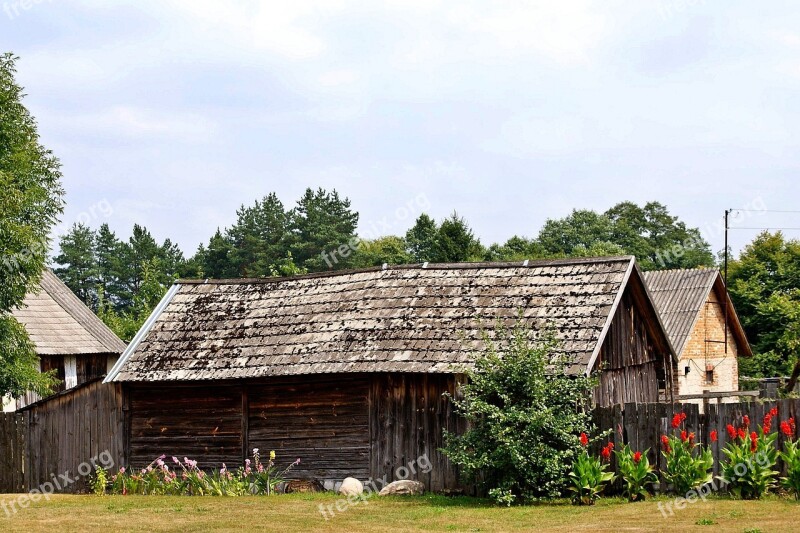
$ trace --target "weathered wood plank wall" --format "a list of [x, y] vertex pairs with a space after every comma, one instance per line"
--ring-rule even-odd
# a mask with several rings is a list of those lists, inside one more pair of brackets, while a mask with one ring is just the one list
[[130, 415], [127, 420], [129, 448], [128, 457], [131, 466], [139, 468], [146, 466], [163, 454], [181, 459], [185, 457], [199, 461], [199, 466], [206, 469], [219, 468], [223, 462], [232, 467], [242, 464], [242, 418], [241, 387], [234, 385], [158, 385], [149, 384], [128, 387]]
[[[76, 388], [38, 402], [20, 411], [24, 421], [26, 437], [25, 486], [27, 491], [36, 488], [61, 473], [69, 472], [71, 477], [77, 477], [82, 464], [98, 458], [106, 451], [116, 466], [122, 465], [124, 443], [123, 434], [123, 399], [121, 386], [116, 384], [103, 384], [101, 380], [94, 380]], [[81, 477], [73, 484], [63, 487], [63, 492], [76, 492], [86, 490], [89, 483], [87, 477]]]
[[64, 473], [77, 482], [54, 488], [59, 492], [77, 492], [86, 490], [88, 478], [79, 474], [88, 470], [80, 467], [84, 463], [90, 463], [94, 459], [96, 464], [101, 464], [100, 457], [105, 451], [116, 466], [122, 465], [124, 443], [123, 430], [122, 390], [119, 385], [105, 385], [96, 379], [74, 389], [46, 398], [17, 412], [0, 415], [0, 492], [20, 492], [35, 489]]
[[[420, 374], [386, 374], [375, 376], [372, 382], [371, 431], [371, 455], [370, 474], [372, 478], [393, 481], [403, 476], [423, 482], [432, 491], [460, 488], [457, 469], [439, 450], [444, 445], [443, 430], [456, 433], [465, 431], [465, 420], [455, 414], [452, 403], [443, 393], [456, 394], [458, 377], [451, 375]], [[413, 468], [417, 473], [409, 472]]]
[[25, 489], [24, 480], [25, 442], [25, 428], [23, 416], [17, 413], [0, 413], [0, 493], [14, 493], [21, 492]]
[[365, 480], [369, 477], [370, 454], [369, 407], [369, 376], [361, 374], [348, 375], [316, 375], [281, 378], [259, 385], [247, 385], [247, 397], [249, 402], [248, 429], [248, 454], [255, 448], [259, 448], [263, 456], [273, 449], [276, 453], [276, 465], [281, 468], [298, 458], [302, 461], [291, 473], [298, 478], [341, 479], [350, 476]]
[[659, 374], [663, 374], [661, 358], [670, 356], [666, 353], [660, 358], [656, 353], [656, 349], [648, 334], [646, 324], [637, 307], [630, 291], [626, 291], [614, 316], [610, 327], [601, 349], [597, 367], [603, 369], [599, 377], [600, 383], [593, 396], [597, 405], [604, 406], [633, 402], [647, 403], [659, 401], [659, 382], [663, 383], [663, 377], [659, 381]]
[[439, 450], [444, 445], [442, 430], [463, 431], [464, 421], [454, 415], [452, 404], [442, 393], [456, 391], [456, 376], [421, 374], [352, 374], [280, 377], [219, 385], [177, 384], [128, 384], [130, 407], [129, 415], [130, 465], [136, 468], [144, 467], [160, 454], [197, 459], [202, 468], [219, 468], [224, 461], [228, 467], [239, 466], [258, 447], [263, 457], [274, 449], [278, 467], [284, 467], [299, 457], [302, 463], [292, 471], [292, 477], [338, 480], [351, 476], [364, 480], [372, 478], [394, 480], [409, 467], [409, 478], [421, 480], [435, 491], [458, 486], [457, 471]]

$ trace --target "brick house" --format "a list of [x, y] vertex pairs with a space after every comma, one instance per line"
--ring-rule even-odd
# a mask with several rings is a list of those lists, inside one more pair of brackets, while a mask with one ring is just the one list
[[[677, 392], [679, 396], [696, 395], [706, 392], [725, 393], [739, 390], [738, 371], [738, 357], [752, 355], [752, 351], [719, 271], [715, 269], [682, 269], [645, 272], [645, 281], [678, 357], [678, 370], [676, 374]], [[738, 397], [729, 397], [721, 401], [738, 401]], [[700, 404], [701, 399], [686, 399]]]

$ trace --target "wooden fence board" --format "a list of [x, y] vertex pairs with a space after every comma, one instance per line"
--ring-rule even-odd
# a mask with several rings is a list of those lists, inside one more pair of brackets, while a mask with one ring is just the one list
[[81, 465], [95, 460], [99, 465], [99, 455], [107, 451], [116, 466], [122, 465], [122, 423], [123, 417], [120, 384], [104, 384], [98, 379], [29, 405], [16, 413], [4, 413], [0, 415], [0, 493], [23, 492], [38, 488], [64, 472], [68, 472], [70, 478], [79, 478], [78, 482], [62, 488], [61, 492], [78, 492], [88, 489], [88, 477], [79, 475]]

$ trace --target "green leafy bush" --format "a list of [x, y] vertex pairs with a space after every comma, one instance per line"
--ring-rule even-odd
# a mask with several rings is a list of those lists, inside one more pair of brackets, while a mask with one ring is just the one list
[[575, 436], [581, 433], [592, 433], [594, 429], [587, 404], [597, 381], [582, 374], [568, 375], [567, 360], [558, 355], [557, 343], [551, 331], [537, 336], [518, 323], [512, 330], [498, 329], [494, 341], [484, 335], [483, 351], [477, 355], [474, 367], [465, 371], [469, 380], [461, 387], [461, 396], [452, 398], [458, 413], [468, 420], [468, 429], [461, 435], [446, 433], [444, 451], [453, 463], [459, 466], [467, 481], [480, 484], [500, 503], [507, 504], [561, 496], [566, 493], [569, 469], [583, 451]]
[[638, 451], [634, 452], [627, 444], [622, 449], [616, 452], [618, 469], [624, 484], [624, 494], [631, 502], [645, 500], [649, 494], [648, 486], [654, 484], [658, 479], [656, 474], [653, 468], [650, 464], [647, 456], [649, 449], [642, 452]]
[[[666, 482], [672, 485], [674, 493], [681, 495], [712, 481], [713, 475], [710, 471], [713, 466], [713, 456], [709, 448], [705, 448], [695, 442], [695, 435], [681, 428], [686, 418], [685, 413], [678, 413], [673, 418], [672, 423], [673, 435], [663, 435], [661, 439], [662, 445], [662, 452], [666, 460], [666, 469], [662, 473]], [[680, 430], [679, 436], [674, 434], [678, 430]]]
[[759, 499], [776, 485], [776, 478], [779, 473], [775, 468], [778, 456], [778, 452], [775, 443], [778, 434], [771, 432], [771, 422], [773, 417], [777, 415], [777, 409], [774, 409], [764, 417], [764, 423], [757, 434], [756, 430], [749, 433], [749, 417], [745, 415], [742, 427], [737, 429], [729, 424], [727, 428], [730, 439], [723, 451], [727, 458], [726, 462], [721, 465], [721, 477], [729, 486], [731, 493], [742, 499]]

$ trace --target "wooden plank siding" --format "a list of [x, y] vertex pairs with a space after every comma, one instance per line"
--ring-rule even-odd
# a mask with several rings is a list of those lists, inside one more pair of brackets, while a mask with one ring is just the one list
[[[300, 479], [340, 480], [349, 476], [364, 480], [385, 478], [389, 482], [406, 474], [402, 468], [409, 468], [408, 478], [422, 480], [432, 491], [458, 486], [458, 472], [439, 450], [443, 445], [442, 430], [462, 431], [465, 422], [454, 414], [452, 403], [442, 394], [455, 392], [458, 377], [454, 375], [409, 374], [370, 374], [324, 375], [290, 376], [202, 386], [198, 384], [127, 384], [130, 401], [129, 413], [130, 465], [136, 468], [144, 467], [160, 454], [197, 459], [201, 468], [216, 469], [224, 462], [231, 468], [242, 464], [256, 447], [264, 457], [273, 449], [276, 453], [276, 464], [282, 468], [300, 457], [301, 464], [292, 470], [291, 476]], [[429, 472], [423, 472], [418, 462], [431, 462]]]
[[88, 489], [88, 478], [78, 476], [80, 465], [98, 459], [101, 453], [107, 452], [116, 466], [123, 465], [123, 394], [121, 384], [104, 384], [98, 379], [30, 405], [14, 414], [22, 421], [18, 425], [20, 443], [24, 443], [24, 476], [22, 485], [25, 491], [37, 488], [60, 474], [67, 472], [78, 479], [76, 483], [63, 487], [62, 492], [79, 492]]
[[365, 480], [369, 477], [370, 455], [369, 407], [370, 376], [361, 374], [349, 375], [318, 375], [281, 378], [247, 386], [247, 393], [249, 400], [248, 426], [249, 452], [258, 447], [263, 456], [273, 449], [276, 453], [276, 463], [281, 469], [299, 457], [302, 461], [291, 473], [298, 478], [339, 479], [350, 476]]
[[[444, 396], [444, 392], [456, 394], [458, 377], [453, 375], [415, 374], [379, 374], [372, 380], [371, 403], [371, 459], [370, 472], [372, 478], [393, 481], [403, 476], [423, 482], [429, 490], [438, 491], [460, 487], [457, 468], [438, 450], [444, 445], [443, 430], [454, 432], [464, 432], [465, 420], [454, 413], [452, 402]], [[419, 465], [421, 457], [423, 465], [430, 463], [429, 472], [423, 472]], [[403, 469], [417, 469], [416, 475]]]
[[664, 347], [656, 346], [652, 339], [651, 327], [653, 318], [643, 316], [642, 310], [647, 308], [637, 303], [637, 288], [632, 284], [626, 290], [616, 311], [601, 348], [596, 367], [600, 372], [600, 383], [594, 394], [594, 400], [597, 405], [608, 406], [633, 402], [648, 403], [659, 401], [659, 391], [665, 387], [666, 381], [663, 361], [671, 359], [669, 354], [664, 352]]
[[163, 386], [149, 385], [130, 387], [129, 454], [130, 465], [138, 468], [146, 466], [162, 454], [198, 460], [201, 468], [219, 468], [223, 462], [232, 465], [242, 464], [242, 422], [241, 388], [234, 385], [183, 386], [174, 384]]

